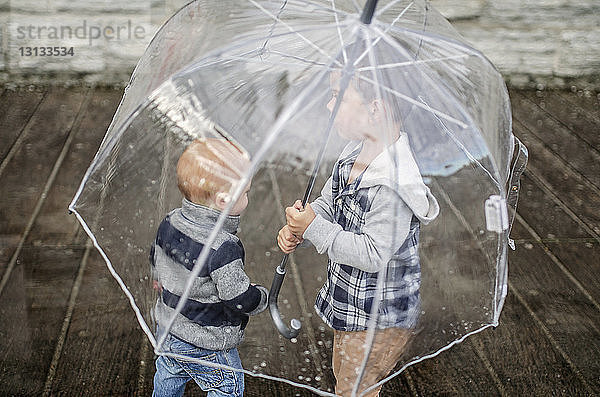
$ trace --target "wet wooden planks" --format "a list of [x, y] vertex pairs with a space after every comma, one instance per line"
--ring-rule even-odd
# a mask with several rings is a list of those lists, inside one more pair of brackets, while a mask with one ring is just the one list
[[5, 131], [3, 135], [3, 143], [0, 147], [0, 158], [3, 164], [8, 162], [7, 156], [18, 149], [19, 143], [19, 138], [23, 139], [27, 132], [25, 132], [29, 121], [34, 114], [46, 94], [46, 90], [38, 89], [33, 92], [29, 91], [16, 91], [4, 90], [0, 98], [0, 130]]
[[[4, 281], [0, 296], [1, 324], [0, 394], [149, 395], [151, 388], [154, 355], [127, 301], [96, 251], [90, 247], [73, 217], [66, 216], [66, 207], [99, 143], [122, 93], [116, 91], [51, 89], [4, 91], [0, 97], [1, 154], [0, 183], [3, 199], [0, 205], [0, 269]], [[598, 166], [600, 120], [597, 97], [567, 92], [512, 92], [515, 133], [530, 149], [530, 164], [523, 179], [520, 204], [513, 234], [518, 250], [510, 253], [509, 293], [498, 329], [488, 329], [434, 358], [415, 365], [385, 385], [382, 395], [587, 395], [600, 393], [599, 368], [600, 349], [599, 264], [600, 242], [600, 184]], [[304, 327], [311, 326], [312, 337], [305, 335], [294, 347], [281, 340], [291, 358], [305, 357], [305, 350], [328, 351], [317, 344], [330, 338], [329, 330], [319, 328], [320, 320], [311, 314], [315, 291], [320, 281], [300, 271], [288, 274], [285, 285], [289, 307], [281, 305], [286, 317], [302, 312]], [[262, 252], [248, 253], [256, 258], [263, 256], [265, 271], [253, 270], [252, 277], [267, 285], [280, 258], [271, 235], [282, 220], [248, 219], [249, 223], [269, 226], [256, 240]], [[312, 395], [307, 391], [271, 381], [247, 377], [247, 395]], [[290, 201], [282, 179], [265, 177], [261, 188], [268, 192], [279, 182], [283, 195], [268, 199], [282, 208]], [[333, 386], [327, 354], [309, 365], [324, 365], [319, 387]], [[290, 374], [302, 371], [295, 364], [272, 354], [273, 365]], [[274, 332], [267, 313], [262, 314], [256, 332]], [[191, 384], [186, 395], [204, 395]], [[302, 277], [302, 283], [294, 284], [294, 277]], [[304, 297], [302, 304], [293, 295]]]
[[[98, 389], [109, 395], [114, 395], [134, 392], [138, 387], [138, 374], [143, 351], [142, 347], [145, 343], [132, 310], [124, 295], [108, 272], [104, 262], [93, 247], [82, 240], [83, 254], [79, 257], [78, 270], [71, 293], [71, 298], [65, 312], [64, 324], [68, 329], [63, 328], [55, 351], [55, 355], [46, 380], [45, 391], [53, 393], [63, 393], [76, 389], [85, 394], [93, 395]], [[103, 91], [95, 94], [88, 105], [89, 110], [82, 119], [81, 130], [77, 137], [75, 144], [78, 150], [73, 152], [74, 156], [72, 162], [74, 175], [69, 179], [69, 186], [62, 189], [71, 196], [63, 203], [68, 205], [107, 128], [121, 95], [119, 91]], [[77, 378], [69, 375], [74, 373], [80, 374], [87, 380], [83, 383]], [[74, 220], [75, 216], [68, 216], [69, 220]], [[104, 376], [98, 376], [100, 368]]]
[[[66, 93], [65, 89], [53, 89], [48, 94], [47, 99], [31, 117], [31, 127], [21, 133], [26, 134], [0, 176], [3, 189], [2, 214], [2, 235], [17, 236], [5, 249], [7, 254], [2, 262], [2, 280], [0, 288], [3, 309], [15, 310], [13, 320], [23, 324], [23, 328], [14, 327], [11, 322], [4, 321], [2, 326], [6, 344], [4, 352], [18, 364], [9, 369], [30, 380], [15, 385], [9, 372], [0, 384], [9, 388], [17, 386], [22, 393], [34, 394], [42, 391], [47, 367], [51, 359], [63, 316], [62, 309], [66, 304], [77, 263], [76, 256], [79, 250], [75, 247], [66, 247], [69, 234], [77, 230], [74, 222], [63, 222], [63, 234], [54, 238], [43, 239], [44, 228], [35, 228], [40, 215], [46, 211], [47, 198], [53, 196], [53, 186], [73, 137], [77, 118], [81, 111], [85, 92], [79, 90]], [[24, 344], [14, 343], [24, 338], [29, 342]], [[57, 102], [65, 108], [58, 113]]]

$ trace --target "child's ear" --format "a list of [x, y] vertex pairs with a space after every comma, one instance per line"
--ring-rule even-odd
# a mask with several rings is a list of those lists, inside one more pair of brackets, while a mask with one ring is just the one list
[[370, 109], [372, 114], [376, 114], [382, 111], [383, 110], [383, 106], [382, 101], [378, 99], [374, 99], [371, 103], [370, 105]]
[[369, 106], [370, 114], [370, 118], [372, 122], [379, 123], [385, 122], [389, 120], [389, 117], [387, 109], [384, 104], [383, 100], [379, 99], [374, 99]]
[[225, 210], [225, 209], [231, 198], [229, 194], [229, 193], [224, 192], [220, 192], [216, 194], [215, 199], [215, 203], [218, 209], [222, 211]]

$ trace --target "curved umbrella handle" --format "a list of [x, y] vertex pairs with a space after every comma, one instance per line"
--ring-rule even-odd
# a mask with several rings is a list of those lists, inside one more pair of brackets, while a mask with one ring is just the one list
[[286, 271], [285, 268], [285, 264], [288, 258], [288, 254], [285, 254], [280, 265], [277, 267], [268, 297], [269, 310], [274, 323], [281, 335], [288, 339], [294, 338], [298, 336], [301, 326], [301, 322], [295, 318], [291, 320], [290, 325], [291, 329], [286, 326], [281, 318], [277, 301], [280, 289], [284, 279]]
[[[301, 326], [301, 322], [296, 319], [292, 319], [290, 323], [291, 330], [284, 324], [278, 308], [277, 301], [280, 289], [286, 272], [285, 268], [289, 254], [285, 254], [276, 270], [268, 298], [269, 310], [274, 323], [281, 335], [288, 339], [296, 338], [299, 333]], [[312, 171], [302, 202], [302, 207], [306, 206], [315, 183], [316, 178], [330, 137], [333, 124], [334, 117], [337, 113], [341, 101], [336, 101], [328, 125], [324, 142], [321, 147]], [[343, 94], [349, 82], [346, 80], [344, 88], [339, 91]]]

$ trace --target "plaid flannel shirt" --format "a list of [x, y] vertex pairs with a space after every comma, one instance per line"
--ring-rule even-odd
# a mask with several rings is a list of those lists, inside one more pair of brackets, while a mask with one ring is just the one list
[[[345, 264], [328, 261], [328, 278], [316, 297], [315, 309], [325, 323], [337, 330], [350, 331], [365, 330], [372, 311], [372, 307], [377, 296], [377, 277], [385, 277], [378, 309], [377, 328], [397, 327], [410, 328], [415, 327], [420, 309], [419, 291], [421, 275], [418, 248], [420, 221], [413, 215], [409, 215], [408, 219], [400, 219], [410, 223], [407, 237], [383, 269], [379, 272], [370, 272]], [[390, 198], [381, 194], [382, 186], [378, 185], [365, 188], [359, 186], [364, 173], [348, 185], [350, 172], [360, 150], [360, 146], [346, 156], [339, 159], [335, 165], [330, 179], [323, 189], [331, 188], [331, 196], [330, 211], [331, 221], [341, 226], [343, 230], [358, 234], [362, 234], [366, 216], [372, 208], [375, 199]], [[323, 213], [319, 205], [314, 205], [316, 214]]]

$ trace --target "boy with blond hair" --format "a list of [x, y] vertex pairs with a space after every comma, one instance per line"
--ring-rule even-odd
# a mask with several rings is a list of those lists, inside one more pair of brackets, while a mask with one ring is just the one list
[[188, 381], [193, 380], [210, 396], [243, 396], [244, 378], [237, 347], [241, 342], [250, 315], [255, 315], [266, 309], [268, 291], [262, 286], [251, 284], [244, 270], [244, 248], [236, 234], [239, 224], [239, 216], [248, 204], [249, 183], [231, 208], [222, 228], [211, 246], [205, 245], [223, 211], [229, 206], [232, 196], [249, 164], [249, 158], [229, 141], [212, 138], [192, 142], [182, 154], [177, 165], [178, 186], [184, 197], [181, 207], [171, 211], [161, 223], [151, 250], [150, 259], [157, 289], [160, 295], [154, 310], [159, 335], [164, 331], [177, 306], [197, 259], [203, 250], [211, 250], [192, 286], [187, 300], [181, 312], [177, 314], [163, 345], [162, 350], [240, 370], [234, 371], [173, 357], [159, 356], [156, 361], [156, 373], [154, 379], [154, 396], [181, 396]]

